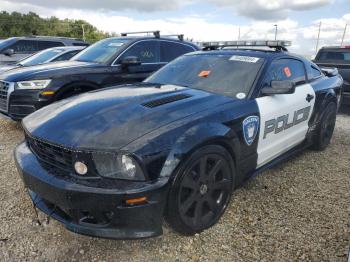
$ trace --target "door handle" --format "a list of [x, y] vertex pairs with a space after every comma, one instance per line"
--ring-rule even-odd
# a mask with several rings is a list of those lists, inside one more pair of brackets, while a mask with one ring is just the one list
[[307, 102], [311, 102], [314, 98], [314, 95], [308, 94], [307, 93], [306, 100]]

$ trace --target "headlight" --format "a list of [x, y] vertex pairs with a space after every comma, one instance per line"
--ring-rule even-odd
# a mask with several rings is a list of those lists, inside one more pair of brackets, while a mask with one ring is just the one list
[[30, 81], [25, 81], [17, 82], [17, 89], [43, 89], [47, 87], [50, 84], [51, 80], [34, 80]]
[[144, 181], [145, 179], [143, 172], [136, 160], [132, 156], [125, 154], [100, 153], [99, 153], [93, 153], [93, 158], [95, 165], [96, 169], [100, 176], [108, 178], [119, 179], [140, 181]]

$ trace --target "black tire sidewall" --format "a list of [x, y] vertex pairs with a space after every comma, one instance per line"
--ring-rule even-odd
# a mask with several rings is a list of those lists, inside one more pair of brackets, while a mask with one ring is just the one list
[[326, 141], [324, 137], [324, 131], [322, 126], [329, 116], [329, 114], [334, 114], [334, 121], [336, 121], [337, 105], [333, 102], [329, 102], [322, 114], [321, 120], [319, 124], [317, 132], [314, 143], [313, 148], [317, 150], [324, 150], [330, 143], [331, 139], [333, 135], [334, 129], [333, 130], [332, 135], [330, 139]]
[[[231, 156], [226, 149], [221, 146], [215, 145], [207, 145], [200, 148], [194, 152], [186, 159], [183, 162], [176, 171], [172, 181], [171, 186], [169, 191], [168, 200], [165, 216], [166, 220], [171, 227], [176, 231], [183, 234], [188, 235], [192, 235], [196, 233], [199, 233], [217, 223], [225, 211], [228, 206], [230, 202], [232, 192], [234, 187], [235, 177], [235, 166]], [[213, 153], [221, 156], [228, 162], [230, 169], [231, 173], [232, 185], [231, 192], [225, 205], [216, 219], [214, 220], [204, 228], [198, 230], [190, 227], [185, 224], [182, 220], [178, 208], [179, 208], [178, 204], [179, 190], [182, 179], [185, 174], [187, 169], [191, 167], [192, 163], [201, 157], [207, 154], [213, 154]]]

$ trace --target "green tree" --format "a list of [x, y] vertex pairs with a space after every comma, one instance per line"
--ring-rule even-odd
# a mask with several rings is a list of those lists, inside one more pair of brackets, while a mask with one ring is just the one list
[[17, 36], [42, 35], [51, 36], [59, 36], [77, 38], [83, 38], [85, 35], [85, 40], [91, 43], [95, 42], [104, 38], [116, 35], [117, 34], [109, 34], [98, 29], [89, 23], [83, 20], [66, 19], [62, 20], [55, 17], [43, 18], [33, 12], [31, 12], [24, 14], [17, 12], [9, 13], [3, 10], [0, 14], [0, 38], [5, 38]]

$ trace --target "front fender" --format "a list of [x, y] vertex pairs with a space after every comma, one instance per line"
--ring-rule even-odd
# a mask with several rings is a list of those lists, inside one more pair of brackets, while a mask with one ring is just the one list
[[196, 125], [190, 128], [177, 139], [174, 145], [167, 157], [160, 174], [161, 177], [169, 177], [173, 175], [180, 162], [184, 160], [194, 151], [201, 146], [208, 144], [216, 144], [221, 145], [227, 149], [235, 162], [235, 156], [239, 151], [239, 145], [238, 138], [236, 134], [233, 130], [226, 126], [220, 123], [206, 123]]

